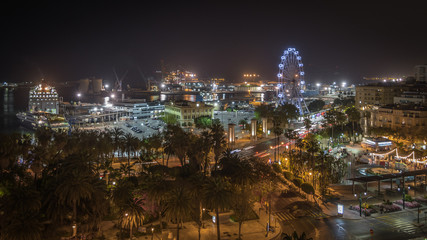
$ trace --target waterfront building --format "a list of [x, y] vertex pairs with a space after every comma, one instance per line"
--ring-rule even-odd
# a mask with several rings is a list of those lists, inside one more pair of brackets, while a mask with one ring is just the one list
[[165, 119], [167, 120], [174, 119], [181, 126], [185, 127], [194, 125], [194, 119], [204, 116], [212, 118], [214, 117], [214, 106], [207, 105], [202, 102], [194, 102], [182, 101], [180, 102], [172, 102], [165, 105]]
[[165, 105], [164, 105], [159, 102], [145, 102], [145, 100], [138, 99], [140, 100], [134, 99], [136, 100], [126, 100], [122, 102], [120, 102], [114, 103], [114, 107], [121, 110], [124, 110], [130, 113], [130, 117], [136, 119], [134, 118], [141, 119], [156, 119], [162, 117], [164, 113], [165, 107]]
[[43, 82], [42, 83], [30, 89], [29, 94], [29, 105], [28, 103], [29, 112], [45, 112], [53, 114], [59, 114], [59, 101], [58, 94], [55, 88], [50, 86]]

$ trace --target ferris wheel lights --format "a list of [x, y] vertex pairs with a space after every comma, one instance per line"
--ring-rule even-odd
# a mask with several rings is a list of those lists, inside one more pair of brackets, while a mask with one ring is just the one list
[[288, 51], [292, 51], [293, 49], [292, 48], [288, 48]]
[[295, 57], [298, 59], [296, 60], [301, 60], [301, 57], [299, 56]]
[[299, 52], [297, 51], [295, 51], [295, 54], [299, 54]]
[[299, 67], [303, 67], [303, 64], [301, 63], [300, 62]]
[[304, 72], [300, 72], [300, 75], [303, 76], [304, 74]]
[[280, 84], [278, 84], [277, 87], [279, 87], [279, 88], [283, 86]]
[[278, 97], [281, 98], [284, 96], [282, 94], [278, 94]]
[[278, 75], [277, 73], [277, 77], [281, 78], [283, 75], [279, 73]]
[[287, 58], [284, 56], [282, 56], [281, 59], [284, 60]]
[[304, 85], [305, 83], [305, 81], [301, 81], [301, 85]]

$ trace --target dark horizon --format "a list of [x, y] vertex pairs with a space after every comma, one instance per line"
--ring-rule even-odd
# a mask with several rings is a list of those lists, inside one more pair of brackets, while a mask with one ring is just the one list
[[360, 5], [350, 5], [343, 3], [280, 4], [268, 3], [262, 5], [250, 3], [208, 4], [173, 3], [149, 4], [108, 1], [67, 1], [62, 2], [19, 4], [12, 2], [9, 9], [3, 9], [2, 20], [3, 38], [2, 51], [2, 81], [18, 82], [35, 81], [43, 77], [49, 81], [58, 82], [72, 81], [93, 76], [99, 77], [112, 84], [114, 80], [113, 67], [119, 76], [129, 69], [125, 84], [137, 85], [143, 80], [139, 68], [145, 77], [155, 76], [155, 71], [160, 69], [161, 59], [173, 70], [185, 68], [203, 77], [223, 77], [230, 81], [239, 81], [244, 73], [258, 73], [264, 79], [275, 80], [282, 52], [291, 46], [300, 51], [308, 83], [342, 81], [360, 83], [363, 76], [412, 76], [413, 66], [427, 63], [427, 46], [425, 42], [425, 17], [427, 13], [426, 4], [396, 3]]

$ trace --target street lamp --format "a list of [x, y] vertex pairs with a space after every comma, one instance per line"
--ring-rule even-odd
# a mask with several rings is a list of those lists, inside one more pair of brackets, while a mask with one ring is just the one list
[[151, 239], [153, 240], [154, 238], [154, 228], [151, 228], [152, 234], [152, 238]]
[[202, 226], [204, 229], [205, 227], [203, 219], [203, 216], [206, 209], [205, 208], [201, 209], [203, 210], [202, 219], [203, 220], [201, 220], [203, 225]]
[[[405, 201], [406, 191], [404, 186], [402, 189], [402, 197], [403, 209], [405, 209]], [[408, 186], [408, 193], [409, 195], [410, 186]], [[400, 188], [398, 188], [398, 191], [400, 191]]]
[[363, 194], [365, 197], [367, 193], [365, 192], [362, 194], [355, 194], [353, 195], [357, 198], [358, 196], [359, 204], [359, 208], [360, 218], [362, 215], [362, 198]]

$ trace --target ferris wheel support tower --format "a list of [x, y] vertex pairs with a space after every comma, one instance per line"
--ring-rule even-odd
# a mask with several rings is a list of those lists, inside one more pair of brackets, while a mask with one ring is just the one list
[[281, 57], [281, 61], [279, 65], [279, 73], [277, 74], [278, 80], [277, 91], [277, 103], [281, 105], [286, 104], [286, 103], [295, 105], [298, 109], [301, 116], [310, 112], [309, 111], [302, 95], [304, 92], [305, 86], [303, 64], [301, 58], [298, 51], [294, 48], [287, 48]]

